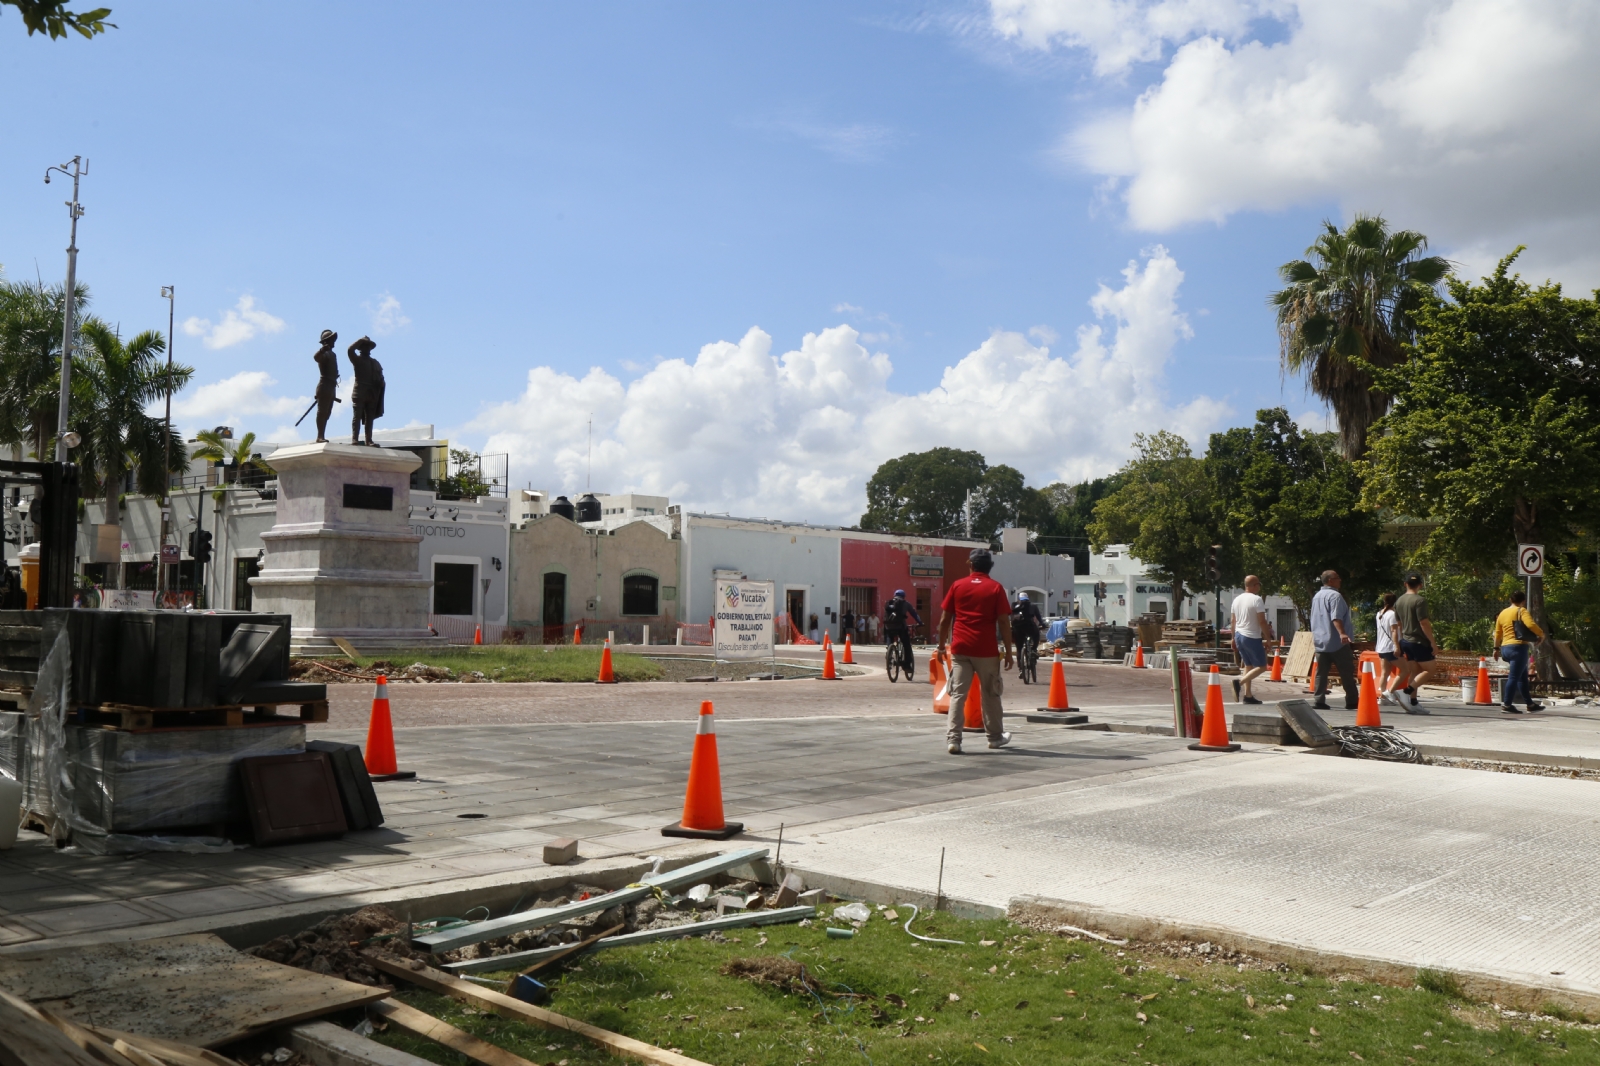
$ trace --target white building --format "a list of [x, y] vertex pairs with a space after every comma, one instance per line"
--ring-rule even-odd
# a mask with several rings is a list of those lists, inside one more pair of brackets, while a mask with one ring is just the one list
[[[552, 513], [552, 506], [561, 514], [563, 507], [571, 507], [573, 519], [586, 528], [612, 530], [633, 521], [646, 520], [664, 532], [672, 533], [672, 525], [668, 518], [669, 502], [668, 497], [629, 493], [620, 494], [592, 493], [577, 494], [574, 499], [544, 490], [518, 490], [513, 501], [512, 522], [521, 523], [537, 516]], [[584, 510], [597, 514], [597, 518], [585, 517]]]
[[[441, 632], [455, 637], [479, 620], [492, 624], [507, 621], [510, 500], [498, 495], [461, 500], [440, 497], [436, 481], [445, 475], [448, 441], [434, 437], [432, 426], [374, 432], [377, 446], [415, 451], [425, 462], [412, 476], [410, 515], [413, 531], [423, 538], [419, 546], [419, 572], [434, 579], [429, 607]], [[212, 534], [212, 563], [204, 569], [204, 603], [216, 608], [246, 610], [253, 604], [250, 578], [259, 573], [263, 534], [276, 520], [276, 482], [261, 471], [226, 471], [204, 460], [191, 460], [187, 476], [171, 491], [172, 525], [181, 556], [171, 587], [193, 591], [196, 566], [190, 554], [190, 535], [199, 528]], [[87, 576], [103, 585], [111, 561], [121, 561], [123, 589], [154, 590], [161, 523], [159, 500], [132, 494], [123, 497], [120, 550], [102, 543], [98, 530], [106, 520], [103, 500], [85, 501], [77, 547]], [[268, 463], [279, 444], [263, 442], [256, 451]], [[185, 442], [191, 455], [198, 445]]]

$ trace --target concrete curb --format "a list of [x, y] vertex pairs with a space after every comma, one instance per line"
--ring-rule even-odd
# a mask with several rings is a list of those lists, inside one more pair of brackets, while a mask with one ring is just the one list
[[[413, 885], [399, 890], [379, 888], [262, 908], [25, 941], [0, 948], [0, 956], [56, 948], [88, 946], [113, 941], [141, 940], [194, 933], [213, 933], [235, 948], [255, 946], [281, 935], [296, 933], [332, 915], [348, 913], [369, 905], [384, 905], [416, 920], [463, 913], [469, 908], [486, 907], [492, 912], [509, 912], [519, 901], [575, 881], [613, 890], [637, 881], [651, 866], [635, 855], [584, 860], [568, 866], [551, 867], [530, 861], [532, 869]], [[666, 871], [723, 853], [725, 848], [695, 844], [659, 850]], [[739, 870], [759, 873], [749, 864]]]
[[1600, 759], [1589, 757], [1531, 753], [1443, 745], [1415, 744], [1416, 748], [1422, 755], [1544, 766], [1555, 768], [1591, 770], [1600, 769]]
[[[1234, 950], [1324, 974], [1352, 974], [1365, 979], [1402, 987], [1415, 985], [1420, 966], [1394, 960], [1319, 950], [1302, 944], [1256, 936], [1221, 926], [1202, 926], [1156, 917], [1125, 913], [1090, 905], [1025, 895], [1011, 901], [1007, 915], [1015, 922], [1038, 925], [1069, 924], [1133, 940], [1177, 939], [1209, 942]], [[1532, 982], [1503, 975], [1450, 970], [1467, 997], [1527, 1011], [1541, 1011], [1552, 1005], [1592, 1017], [1600, 1016], [1600, 994], [1561, 986], [1552, 982]]]

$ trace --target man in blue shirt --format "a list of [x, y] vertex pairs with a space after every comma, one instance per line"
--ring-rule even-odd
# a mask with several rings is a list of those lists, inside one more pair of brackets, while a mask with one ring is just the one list
[[1326, 701], [1331, 668], [1337, 668], [1344, 689], [1346, 709], [1356, 710], [1359, 702], [1359, 690], [1355, 676], [1352, 645], [1353, 629], [1349, 606], [1340, 592], [1341, 578], [1336, 570], [1327, 570], [1322, 575], [1322, 587], [1315, 595], [1310, 606], [1310, 620], [1316, 656], [1317, 673], [1313, 706], [1319, 710], [1329, 709]]

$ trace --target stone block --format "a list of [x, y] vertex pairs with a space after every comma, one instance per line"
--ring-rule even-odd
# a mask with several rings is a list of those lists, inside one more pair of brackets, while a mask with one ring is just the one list
[[802, 876], [796, 873], [791, 873], [785, 877], [783, 883], [780, 887], [775, 906], [779, 908], [794, 906], [804, 890], [804, 882]]
[[803, 905], [819, 907], [825, 902], [826, 892], [819, 888], [800, 893], [797, 898], [797, 905]]
[[1298, 739], [1282, 716], [1275, 714], [1258, 714], [1239, 712], [1234, 715], [1230, 732], [1235, 740], [1246, 739], [1256, 743], [1286, 744]]
[[741, 896], [718, 895], [714, 897], [712, 901], [719, 916], [731, 913], [743, 912], [746, 908], [746, 900]]
[[573, 861], [578, 857], [579, 842], [575, 839], [565, 838], [552, 841], [544, 845], [542, 855], [544, 863], [548, 865], [564, 865]]

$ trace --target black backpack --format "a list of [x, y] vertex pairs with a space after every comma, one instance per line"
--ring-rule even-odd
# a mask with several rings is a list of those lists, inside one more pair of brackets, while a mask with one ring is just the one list
[[884, 620], [887, 625], [897, 626], [905, 623], [907, 616], [907, 602], [896, 597], [889, 599], [884, 608]]

